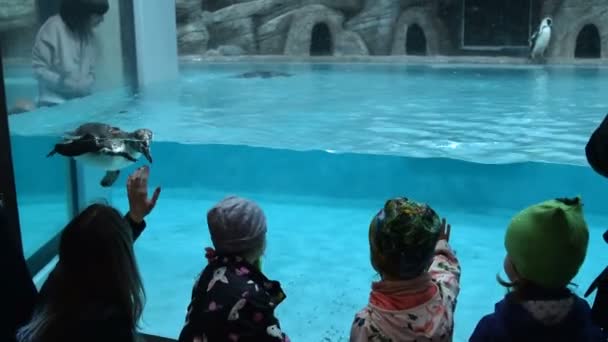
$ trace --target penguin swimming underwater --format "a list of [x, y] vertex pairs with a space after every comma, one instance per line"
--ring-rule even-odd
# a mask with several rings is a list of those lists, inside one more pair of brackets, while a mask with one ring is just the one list
[[67, 157], [72, 157], [85, 163], [107, 171], [100, 183], [102, 187], [110, 187], [117, 179], [122, 169], [135, 163], [142, 155], [151, 163], [150, 145], [153, 135], [152, 131], [148, 129], [139, 129], [132, 132], [126, 132], [116, 127], [101, 123], [87, 123], [78, 127], [75, 131], [67, 133], [63, 141], [57, 144], [46, 157], [50, 157], [57, 153]]
[[542, 21], [538, 29], [534, 32], [530, 38], [529, 42], [530, 46], [530, 58], [534, 60], [540, 57], [544, 58], [544, 54], [551, 40], [552, 28], [553, 23], [551, 17], [545, 17]]

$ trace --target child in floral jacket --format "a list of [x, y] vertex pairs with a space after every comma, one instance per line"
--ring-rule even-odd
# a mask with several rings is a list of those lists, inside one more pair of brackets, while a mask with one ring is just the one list
[[451, 227], [435, 213], [431, 207], [405, 198], [396, 198], [387, 201], [383, 209], [373, 218], [369, 232], [372, 265], [381, 277], [381, 281], [373, 283], [369, 304], [356, 315], [351, 331], [351, 342], [376, 341], [380, 342], [431, 341], [451, 341], [454, 328], [454, 315], [459, 288], [460, 265], [448, 243]]

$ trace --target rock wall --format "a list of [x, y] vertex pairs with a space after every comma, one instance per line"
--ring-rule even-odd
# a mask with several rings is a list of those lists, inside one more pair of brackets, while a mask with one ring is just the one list
[[329, 29], [329, 37], [332, 48], [331, 54], [335, 56], [404, 54], [408, 27], [416, 23], [422, 28], [427, 38], [429, 55], [446, 53], [451, 45], [447, 33], [447, 29], [437, 13], [439, 5], [453, 0], [250, 0], [177, 0], [177, 10], [180, 53], [217, 55], [230, 54], [291, 55], [298, 56], [309, 55], [313, 31], [318, 24], [325, 24]]
[[427, 55], [439, 55], [449, 50], [451, 44], [450, 37], [447, 33], [447, 29], [443, 23], [436, 14], [435, 8], [428, 6], [411, 7], [402, 12], [394, 26], [395, 30], [391, 52], [392, 55], [406, 55], [407, 37], [408, 30], [416, 24], [422, 29], [426, 36], [427, 42]]
[[399, 1], [389, 0], [366, 0], [363, 10], [346, 23], [347, 28], [360, 35], [374, 55], [385, 55], [389, 54], [392, 46], [393, 31], [401, 10], [401, 5]]
[[[462, 22], [462, 0], [177, 0], [180, 53], [185, 54], [214, 54], [309, 55], [313, 28], [318, 24], [325, 24], [329, 29], [334, 55], [405, 55], [409, 29], [415, 25], [421, 28], [426, 39], [426, 54], [431, 55], [451, 55], [463, 53], [460, 49], [460, 38]], [[577, 40], [583, 27], [590, 24], [596, 27], [600, 36], [602, 58], [608, 58], [608, 0], [540, 0], [537, 11], [541, 18], [550, 14], [554, 20], [552, 42], [545, 56], [557, 58], [574, 58]]]
[[608, 2], [605, 0], [550, 0], [542, 14], [553, 18], [553, 25], [552, 40], [546, 56], [553, 57], [570, 59], [575, 58], [575, 52], [578, 38], [581, 31], [586, 25], [594, 25], [599, 32], [600, 38], [601, 58], [608, 58]]
[[38, 25], [38, 14], [35, 0], [0, 0], [0, 45], [2, 49], [3, 57], [17, 57], [28, 56], [31, 52], [31, 43], [34, 39]]
[[[313, 32], [319, 23], [328, 28], [332, 49], [329, 53], [337, 56], [360, 55], [405, 55], [409, 29], [415, 25], [421, 28], [426, 39], [426, 54], [431, 55], [449, 55], [460, 54], [461, 10], [462, 0], [176, 0], [179, 50], [182, 55], [309, 55]], [[598, 31], [602, 58], [608, 58], [608, 0], [541, 0], [539, 17], [550, 16], [554, 19], [552, 42], [546, 54], [549, 58], [574, 58], [577, 42], [584, 27], [594, 26]], [[37, 25], [36, 0], [0, 0], [0, 35], [5, 54], [19, 44], [25, 35], [32, 35]]]
[[0, 0], [0, 33], [10, 31], [26, 28], [36, 24], [37, 16], [36, 5], [35, 0]]

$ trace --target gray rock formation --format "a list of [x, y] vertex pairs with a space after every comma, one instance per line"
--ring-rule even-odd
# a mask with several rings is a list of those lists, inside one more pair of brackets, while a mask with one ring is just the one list
[[293, 11], [291, 11], [273, 18], [260, 25], [257, 30], [257, 34], [259, 50], [258, 53], [265, 55], [278, 55], [283, 54], [288, 31], [293, 17]]
[[579, 35], [585, 26], [592, 25], [597, 29], [600, 37], [601, 58], [608, 58], [608, 5], [605, 0], [564, 0], [552, 14], [553, 20], [553, 27], [552, 40], [547, 53], [547, 57], [551, 57], [566, 58], [570, 59], [575, 57], [575, 53], [577, 42]]
[[[426, 41], [426, 51], [427, 55], [457, 54], [461, 52], [460, 45], [462, 14], [459, 10], [462, 0], [176, 0], [178, 43], [180, 54], [197, 55], [219, 55], [232, 56], [240, 54], [289, 55], [309, 55], [316, 25], [326, 26], [332, 55], [399, 55], [406, 54], [410, 29], [416, 25], [422, 30]], [[600, 57], [608, 58], [608, 2], [604, 0], [543, 0], [538, 14], [542, 17], [549, 15], [554, 19], [552, 41], [546, 54], [550, 58], [574, 58], [578, 40], [582, 41], [581, 31], [592, 26], [599, 37]], [[37, 24], [36, 0], [0, 0], [0, 32], [3, 45], [14, 45], [22, 38], [12, 38], [30, 31], [34, 34]]]
[[176, 16], [178, 24], [183, 23], [187, 24], [191, 21], [198, 20], [197, 16], [202, 12], [201, 0], [176, 0]]
[[176, 4], [177, 30], [178, 47], [179, 53], [188, 55], [195, 54], [202, 54], [206, 52], [208, 47], [209, 34], [206, 25], [203, 14], [200, 0], [178, 0]]
[[203, 10], [213, 12], [232, 5], [237, 4], [243, 3], [251, 1], [252, 0], [201, 0], [202, 4]]
[[37, 18], [35, 0], [0, 0], [0, 32], [10, 31], [29, 27], [35, 25]]
[[[302, 7], [314, 4], [324, 5], [330, 8], [349, 13], [355, 13], [361, 10], [362, 6], [363, 0], [283, 0], [281, 1], [276, 1], [277, 8], [275, 10], [272, 14], [272, 16], [277, 16], [283, 13]], [[202, 0], [202, 6], [205, 11], [215, 12], [233, 5], [249, 3], [256, 0]]]
[[334, 56], [348, 56], [365, 55], [369, 55], [369, 51], [366, 44], [360, 36], [356, 33], [351, 31], [343, 30], [336, 35], [335, 41], [335, 45]]
[[216, 48], [222, 45], [231, 45], [241, 47], [244, 52], [248, 54], [254, 54], [258, 53], [258, 44], [256, 40], [256, 26], [254, 21], [256, 17], [266, 14], [280, 4], [281, 0], [255, 0], [253, 1], [238, 3], [228, 6], [214, 12], [205, 12], [204, 18], [210, 34], [209, 47]]
[[252, 0], [254, 1], [245, 2], [229, 6], [215, 12], [210, 13], [209, 18], [211, 24], [215, 24], [235, 20], [246, 18], [250, 18], [253, 16], [259, 16], [267, 14], [274, 9], [280, 7], [282, 0]]
[[[231, 55], [236, 53], [270, 55], [309, 55], [312, 44], [318, 40], [312, 34], [322, 25], [333, 55], [402, 55], [407, 53], [408, 33], [416, 25], [423, 34], [425, 44], [422, 49], [428, 55], [444, 55], [464, 53], [460, 46], [463, 15], [461, 10], [462, 0], [177, 0], [178, 34], [180, 53], [187, 54]], [[543, 0], [539, 9], [541, 17], [551, 15], [554, 19], [553, 38], [546, 57], [573, 58], [580, 32], [587, 25], [594, 25], [599, 33], [601, 44], [601, 57], [608, 57], [608, 2], [604, 0]]]
[[371, 53], [375, 55], [386, 55], [390, 53], [393, 37], [393, 30], [400, 13], [400, 1], [390, 0], [366, 0], [363, 10], [352, 19], [346, 23], [346, 28], [358, 33], [365, 42]]
[[259, 17], [258, 22], [257, 30], [259, 49], [258, 53], [263, 54], [284, 54], [286, 38], [289, 30], [294, 13], [311, 5], [321, 5], [347, 15], [353, 15], [360, 11], [363, 5], [363, 0], [282, 0], [280, 4], [267, 14]]
[[205, 24], [202, 20], [197, 20], [178, 27], [178, 47], [180, 54], [202, 54], [207, 51], [209, 38], [209, 34]]
[[245, 52], [241, 47], [232, 45], [221, 45], [217, 50], [220, 55], [227, 56], [237, 56], [245, 54]]
[[200, 54], [209, 49], [207, 55], [227, 55], [219, 50], [219, 46], [239, 46], [244, 54], [255, 54], [278, 55], [282, 54], [299, 55], [308, 55], [312, 30], [315, 24], [322, 22], [330, 26], [335, 55], [368, 55], [367, 46], [358, 34], [344, 29], [345, 14], [354, 14], [362, 8], [362, 0], [245, 0], [203, 1], [200, 8], [204, 11], [199, 15], [195, 15], [198, 3], [192, 0], [177, 0], [178, 36], [181, 54]]
[[422, 7], [410, 7], [404, 10], [401, 14], [395, 25], [395, 29], [393, 39], [391, 51], [391, 55], [405, 55], [407, 43], [407, 32], [414, 25], [418, 25], [423, 31], [425, 35], [427, 43], [427, 49], [426, 54], [431, 55], [437, 55], [442, 54], [449, 49], [450, 43], [446, 28], [435, 12], [435, 7], [431, 5], [427, 5]]
[[288, 13], [282, 16], [284, 21], [289, 20], [289, 30], [285, 42], [284, 55], [309, 55], [313, 29], [316, 24], [324, 24], [328, 26], [333, 47], [333, 55], [367, 55], [368, 51], [364, 42], [355, 32], [344, 30], [343, 26], [344, 22], [344, 15], [337, 11], [322, 5], [310, 5]]
[[222, 45], [234, 45], [239, 46], [246, 52], [250, 54], [255, 54], [257, 50], [255, 38], [254, 23], [252, 18], [245, 17], [224, 22], [220, 22], [215, 24], [210, 24], [208, 27], [210, 38], [208, 44], [209, 48], [216, 48]]
[[289, 12], [312, 5], [322, 5], [326, 7], [340, 12], [350, 16], [354, 15], [362, 9], [364, 0], [285, 0], [280, 2], [280, 5], [278, 6], [266, 16], [259, 19], [263, 23]]

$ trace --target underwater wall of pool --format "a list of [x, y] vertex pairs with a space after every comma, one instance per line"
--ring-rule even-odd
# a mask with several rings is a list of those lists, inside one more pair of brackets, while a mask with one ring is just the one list
[[[157, 142], [153, 144], [152, 183], [171, 189], [207, 189], [211, 191], [271, 194], [277, 196], [318, 197], [359, 200], [376, 200], [392, 196], [404, 195], [439, 204], [448, 204], [481, 210], [489, 208], [516, 208], [551, 197], [582, 195], [585, 201], [586, 212], [597, 213], [605, 211], [604, 198], [608, 184], [589, 167], [583, 166], [531, 162], [508, 164], [482, 164], [444, 158], [419, 158], [319, 151], [298, 151], [253, 147], [242, 145], [204, 145]], [[65, 191], [67, 159], [60, 157], [45, 157], [57, 141], [57, 137], [11, 135], [19, 194], [51, 194]], [[123, 171], [114, 188], [125, 183], [128, 170]]]
[[[161, 185], [163, 190], [157, 207], [148, 219], [148, 228], [136, 245], [137, 256], [144, 278], [148, 300], [142, 324], [144, 332], [177, 338], [183, 322], [193, 282], [204, 265], [204, 247], [211, 245], [206, 226], [206, 210], [225, 195], [238, 194], [259, 201], [267, 213], [269, 225], [269, 244], [264, 266], [270, 278], [281, 280], [288, 297], [277, 313], [292, 341], [347, 341], [354, 314], [367, 302], [371, 281], [377, 279], [370, 265], [367, 238], [368, 223], [388, 197], [406, 196], [429, 203], [453, 224], [452, 243], [462, 264], [462, 290], [457, 307], [455, 341], [466, 341], [480, 317], [491, 310], [504, 293], [494, 278], [501, 270], [504, 253], [502, 236], [511, 216], [525, 206], [549, 198], [582, 195], [591, 232], [591, 240], [588, 258], [576, 281], [581, 293], [608, 261], [601, 235], [608, 224], [604, 203], [608, 184], [587, 167], [541, 163], [527, 163], [492, 165], [437, 158], [419, 158], [248, 147], [243, 145], [199, 145], [160, 141], [152, 144], [151, 186]], [[12, 144], [24, 243], [27, 255], [58, 232], [67, 220], [67, 160], [60, 157], [45, 158], [57, 137], [12, 135]], [[114, 187], [109, 190], [100, 190], [98, 183], [102, 175], [97, 171], [86, 171], [81, 186], [92, 191], [85, 195], [85, 202], [104, 197], [124, 212], [127, 208], [124, 183], [131, 169], [124, 170]]]

